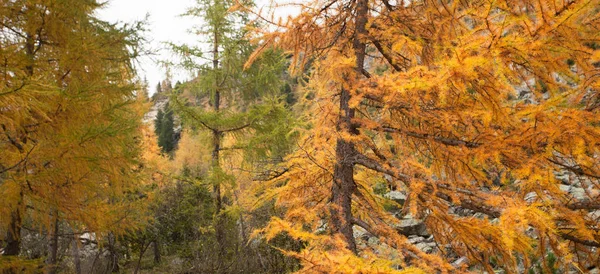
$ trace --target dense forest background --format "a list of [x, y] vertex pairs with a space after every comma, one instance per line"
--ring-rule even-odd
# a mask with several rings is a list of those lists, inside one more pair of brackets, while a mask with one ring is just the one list
[[113, 24], [100, 20], [95, 14], [104, 4], [94, 0], [8, 0], [0, 2], [0, 273], [570, 273], [600, 273], [600, 0], [429, 1], [341, 0], [301, 2], [296, 16], [278, 20], [277, 10], [262, 11], [250, 1], [201, 0], [181, 13], [203, 23], [191, 30], [201, 42], [198, 46], [165, 42], [175, 57], [161, 65], [188, 71], [194, 78], [174, 83], [168, 74], [159, 84], [140, 79], [135, 64], [139, 57], [151, 54], [144, 37], [146, 23]]

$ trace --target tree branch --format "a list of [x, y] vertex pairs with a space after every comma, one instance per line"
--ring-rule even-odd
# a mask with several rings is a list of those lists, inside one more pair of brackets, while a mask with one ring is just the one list
[[253, 123], [249, 123], [247, 124], [246, 124], [233, 128], [221, 130], [219, 131], [223, 133], [229, 132], [241, 130], [250, 126]]
[[[365, 167], [394, 177], [404, 182], [408, 185], [410, 185], [410, 178], [408, 175], [396, 172], [391, 169], [383, 167], [381, 164], [361, 154], [356, 154], [354, 163]], [[497, 218], [501, 216], [502, 212], [500, 209], [489, 206], [482, 203], [478, 203], [473, 200], [461, 198], [460, 203], [461, 207], [485, 214], [492, 217]], [[562, 232], [557, 234], [567, 240], [587, 246], [600, 247], [600, 243], [592, 240], [585, 240]], [[588, 202], [581, 202], [572, 204], [566, 206], [572, 209], [576, 208], [587, 209], [595, 209], [596, 207], [600, 208], [600, 204], [590, 201]], [[477, 197], [476, 193], [473, 193], [469, 191], [450, 187], [443, 184], [438, 184], [438, 186], [447, 190], [474, 196]], [[436, 196], [452, 204], [453, 204], [452, 200], [449, 196], [437, 191]]]
[[394, 69], [394, 70], [398, 72], [402, 71], [402, 69], [385, 50], [379, 41], [378, 41], [373, 37], [370, 38], [370, 39], [380, 53]]
[[385, 132], [398, 133], [411, 137], [425, 140], [428, 139], [450, 146], [463, 146], [469, 148], [475, 148], [480, 147], [481, 143], [470, 141], [466, 141], [450, 138], [445, 137], [435, 136], [425, 133], [418, 133], [409, 131], [405, 131], [401, 129], [394, 128], [390, 126], [384, 126], [377, 130], [380, 130]]
[[600, 243], [598, 241], [592, 240], [587, 240], [581, 239], [567, 233], [562, 232], [558, 232], [559, 235], [563, 238], [570, 241], [580, 244], [588, 246], [596, 247], [600, 247]]
[[379, 237], [379, 233], [376, 232], [369, 224], [362, 220], [358, 218], [353, 218], [352, 220], [352, 224], [359, 226], [366, 230], [366, 231], [374, 236]]
[[402, 181], [406, 183], [410, 183], [410, 178], [408, 175], [397, 172], [389, 168], [383, 167], [380, 163], [361, 154], [357, 153], [354, 158], [354, 163], [365, 167], [372, 170], [387, 174]]

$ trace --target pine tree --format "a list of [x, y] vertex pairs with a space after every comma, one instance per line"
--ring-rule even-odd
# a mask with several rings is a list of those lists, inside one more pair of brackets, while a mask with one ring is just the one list
[[162, 92], [162, 87], [160, 82], [159, 82], [156, 87], [155, 93], [157, 94], [161, 94]]
[[160, 108], [157, 113], [157, 115], [154, 121], [154, 127], [156, 136], [160, 136], [160, 134], [162, 131], [162, 127], [164, 119], [165, 114], [162, 108]]
[[[169, 153], [173, 150], [175, 146], [175, 142], [174, 137], [175, 137], [174, 128], [174, 122], [173, 111], [169, 109], [168, 103], [164, 109], [165, 109], [164, 114], [160, 122], [160, 128], [157, 129], [158, 139], [158, 144], [161, 148], [164, 153]], [[158, 122], [158, 115], [157, 120]]]

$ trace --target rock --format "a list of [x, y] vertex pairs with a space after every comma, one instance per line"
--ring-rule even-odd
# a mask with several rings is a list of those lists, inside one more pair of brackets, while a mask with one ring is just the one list
[[419, 242], [424, 242], [425, 240], [425, 238], [420, 236], [412, 235], [408, 237], [408, 242], [410, 242], [412, 244], [421, 243]]
[[366, 230], [359, 226], [353, 226], [353, 235], [355, 239], [360, 239], [367, 240], [369, 236], [368, 237], [368, 233]]
[[531, 92], [528, 90], [520, 90], [518, 95], [519, 99], [523, 99], [531, 97]]
[[593, 220], [600, 220], [600, 210], [597, 210], [593, 211], [589, 213], [588, 212], [588, 217]]
[[79, 236], [79, 240], [82, 245], [93, 245], [93, 246], [97, 245], [96, 237], [95, 233], [84, 233]]
[[406, 200], [406, 195], [403, 193], [399, 191], [390, 191], [383, 196], [400, 204], [404, 204], [404, 203]]
[[451, 263], [453, 267], [458, 268], [459, 268], [463, 265], [468, 263], [468, 258], [463, 256]]
[[451, 207], [449, 211], [450, 214], [452, 214], [464, 217], [473, 215], [475, 212], [471, 210], [460, 207]]
[[320, 223], [319, 227], [315, 230], [315, 234], [317, 234], [318, 235], [327, 233], [328, 226], [326, 221], [321, 220]]
[[374, 237], [370, 237], [367, 242], [368, 242], [369, 245], [374, 246], [379, 244], [380, 242], [378, 238]]
[[394, 181], [392, 176], [387, 174], [384, 174], [384, 179], [388, 182], [392, 182]]
[[561, 184], [560, 186], [559, 186], [561, 190], [570, 194], [576, 199], [578, 200], [582, 200], [586, 199], [586, 194], [584, 189], [582, 188], [566, 185]]
[[483, 213], [479, 212], [478, 212], [474, 214], [473, 217], [481, 220], [485, 219], [487, 215]]
[[542, 92], [542, 97], [544, 100], [548, 100], [550, 97], [550, 93], [548, 92], [544, 92], [543, 94]]
[[530, 192], [526, 194], [524, 200], [529, 203], [530, 203], [534, 202], [537, 198], [538, 197], [537, 193], [533, 192]]
[[407, 236], [412, 235], [424, 236], [428, 236], [430, 235], [427, 231], [427, 229], [423, 221], [419, 220], [410, 217], [406, 217], [402, 219], [400, 219], [400, 221], [396, 226], [397, 231], [402, 234]]
[[577, 199], [580, 200], [585, 200], [587, 195], [584, 189], [579, 187], [571, 187], [570, 193]]
[[570, 180], [569, 179], [569, 174], [565, 172], [555, 172], [554, 174], [556, 179], [560, 181], [565, 184], [568, 184]]
[[[432, 253], [434, 248], [432, 245], [431, 247], [431, 243], [417, 243], [415, 246], [421, 250], [426, 253]], [[435, 244], [433, 245], [435, 246]]]

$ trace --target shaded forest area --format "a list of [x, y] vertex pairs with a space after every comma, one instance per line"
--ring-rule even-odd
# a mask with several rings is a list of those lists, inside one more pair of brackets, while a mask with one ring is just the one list
[[166, 42], [175, 58], [163, 62], [196, 76], [189, 81], [172, 83], [170, 78], [151, 84], [139, 78], [134, 62], [147, 53], [144, 22], [113, 24], [101, 20], [94, 13], [104, 5], [94, 0], [8, 0], [0, 2], [0, 273], [500, 273], [600, 273], [600, 0], [418, 1], [359, 0], [303, 1], [297, 15], [278, 20], [277, 9], [263, 12], [250, 1], [200, 0], [182, 13], [203, 23], [192, 31], [202, 43], [198, 46]]

